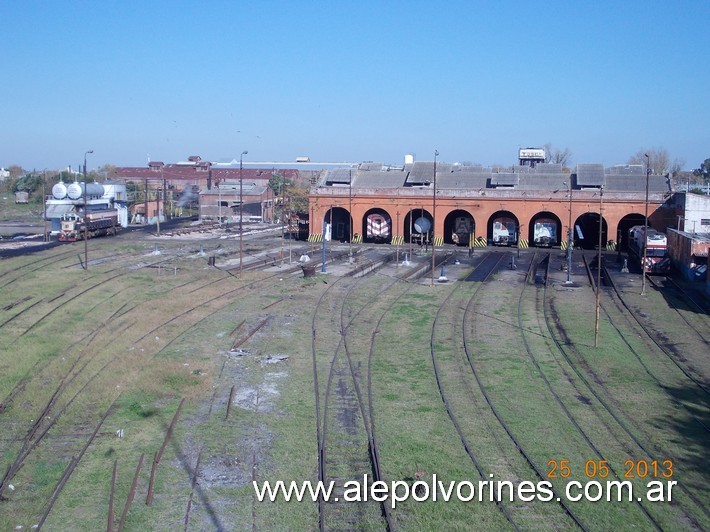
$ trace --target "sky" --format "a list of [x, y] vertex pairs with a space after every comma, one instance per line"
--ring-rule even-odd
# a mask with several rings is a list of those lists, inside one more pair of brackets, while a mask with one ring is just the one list
[[710, 31], [710, 4], [707, 0], [545, 1], [307, 1], [68, 1], [0, 0], [0, 165], [37, 169], [78, 168], [88, 150], [88, 169], [103, 165], [144, 166], [150, 161], [177, 162], [193, 154], [214, 162], [234, 160], [246, 149], [245, 161], [293, 161], [302, 155], [319, 162], [372, 161], [401, 165], [406, 154], [431, 162], [437, 149], [440, 161], [515, 165], [519, 147], [551, 146], [572, 151], [571, 163], [623, 164], [641, 149], [664, 149], [686, 169], [697, 168], [710, 154]]

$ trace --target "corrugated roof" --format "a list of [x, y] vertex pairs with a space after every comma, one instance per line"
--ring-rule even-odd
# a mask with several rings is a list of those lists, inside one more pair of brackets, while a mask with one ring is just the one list
[[604, 185], [604, 168], [602, 164], [596, 163], [586, 163], [582, 164], [578, 164], [576, 172], [578, 186], [583, 187], [589, 186], [592, 187], [598, 187]]
[[607, 175], [645, 175], [645, 167], [642, 165], [617, 165], [604, 169]]
[[325, 183], [332, 183], [349, 184], [351, 179], [352, 170], [348, 168], [336, 168], [327, 170], [326, 174], [324, 178]]
[[398, 188], [403, 187], [406, 173], [400, 170], [388, 170], [383, 171], [370, 171], [358, 172], [353, 181], [353, 187], [366, 188]]
[[411, 184], [416, 184], [429, 183], [433, 182], [434, 170], [434, 162], [416, 161], [412, 166], [406, 181]]
[[446, 189], [486, 189], [491, 175], [492, 174], [470, 171], [452, 171], [454, 172], [437, 173], [437, 188]]
[[491, 174], [491, 185], [496, 186], [514, 186], [518, 184], [519, 180], [519, 174], [511, 172], [500, 172]]

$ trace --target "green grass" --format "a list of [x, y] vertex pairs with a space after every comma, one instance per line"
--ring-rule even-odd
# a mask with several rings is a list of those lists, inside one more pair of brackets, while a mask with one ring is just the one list
[[[0, 512], [0, 530], [34, 524], [69, 460], [114, 400], [110, 415], [65, 488], [47, 522], [48, 529], [60, 529], [68, 522], [76, 530], [104, 529], [112, 467], [119, 460], [115, 507], [119, 518], [141, 453], [146, 456], [127, 526], [131, 530], [182, 528], [198, 452], [202, 451], [202, 470], [190, 517], [191, 529], [250, 527], [261, 529], [314, 529], [317, 525], [317, 506], [311, 503], [253, 504], [252, 471], [258, 480], [315, 480], [317, 475], [315, 402], [311, 354], [311, 313], [320, 295], [332, 285], [298, 277], [282, 283], [267, 283], [197, 307], [189, 313], [185, 310], [256, 279], [250, 272], [243, 282], [193, 261], [195, 243], [160, 243], [179, 275], [160, 275], [152, 269], [131, 270], [152, 248], [152, 242], [96, 239], [91, 253], [98, 257], [119, 249], [123, 256], [89, 270], [100, 281], [102, 273], [123, 264], [125, 274], [64, 305], [24, 336], [23, 330], [50, 311], [53, 304], [42, 302], [0, 331], [0, 397], [4, 397], [24, 375], [31, 375], [25, 389], [0, 419], [8, 421], [7, 446], [0, 455], [2, 469], [16, 456], [17, 442], [75, 359], [89, 363], [60, 399], [58, 407], [77, 394], [52, 431], [49, 440], [35, 451], [15, 481], [17, 488]], [[360, 280], [345, 309], [354, 321], [348, 329], [348, 341], [359, 376], [364, 379], [372, 332], [382, 312], [387, 312], [377, 331], [373, 356], [373, 409], [384, 479], [399, 480], [423, 473], [425, 479], [478, 481], [480, 477], [445, 411], [434, 376], [430, 348], [432, 322], [447, 295], [452, 294], [440, 316], [435, 345], [444, 388], [472, 449], [486, 470], [499, 478], [537, 480], [486, 405], [461, 348], [460, 332], [466, 326], [475, 365], [495, 405], [535, 462], [544, 468], [548, 459], [570, 459], [578, 476], [586, 460], [597, 458], [555, 403], [522, 346], [517, 320], [518, 285], [496, 281], [484, 287], [483, 300], [464, 326], [462, 313], [477, 282], [444, 286], [398, 285], [385, 289], [391, 279], [383, 275]], [[566, 351], [574, 365], [650, 448], [679, 457], [678, 480], [702, 499], [707, 493], [699, 434], [690, 430], [689, 419], [646, 373], [606, 320], [601, 320], [601, 348], [593, 348], [593, 295], [582, 290], [555, 294], [555, 304], [571, 342]], [[535, 287], [528, 287], [523, 306], [523, 328], [542, 370], [582, 428], [615, 467], [623, 470], [623, 459], [644, 457], [589, 391], [554, 346], [539, 316]], [[498, 508], [492, 503], [416, 503], [408, 500], [392, 512], [400, 529], [510, 529]], [[28, 294], [35, 301], [73, 293], [90, 281], [82, 269], [45, 267], [4, 287], [3, 300], [16, 301]], [[636, 507], [581, 503], [575, 507], [593, 530], [649, 526]], [[670, 388], [684, 386], [675, 367], [648, 347], [625, 322], [619, 320], [645, 364]], [[532, 504], [515, 515], [531, 527], [569, 526], [556, 504]], [[182, 397], [187, 399], [158, 469], [153, 506], [144, 505], [152, 462]], [[658, 504], [649, 508], [667, 530], [684, 526], [677, 507]], [[317, 355], [323, 372], [339, 333], [336, 329], [320, 336]], [[242, 346], [246, 356], [229, 356], [230, 346], [268, 316], [268, 323]], [[267, 355], [287, 354], [288, 362], [263, 364]], [[362, 529], [378, 529], [382, 523], [369, 517], [360, 524]], [[229, 420], [224, 420], [231, 386], [236, 388]], [[682, 493], [678, 499], [685, 509], [694, 507]], [[25, 256], [10, 265], [32, 264]], [[703, 528], [708, 520], [693, 511]], [[351, 457], [357, 458], [362, 449], [353, 447]], [[108, 361], [107, 370], [89, 380]], [[595, 384], [591, 371], [605, 384]], [[243, 319], [246, 325], [231, 333]], [[111, 319], [120, 307], [124, 314]]]

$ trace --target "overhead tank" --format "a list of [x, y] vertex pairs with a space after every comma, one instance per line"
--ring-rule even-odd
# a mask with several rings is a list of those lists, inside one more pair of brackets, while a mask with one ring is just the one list
[[61, 181], [57, 183], [52, 187], [52, 194], [55, 199], [61, 200], [66, 198], [67, 194], [67, 188], [64, 182]]
[[[84, 183], [74, 182], [67, 187], [67, 194], [70, 199], [75, 200], [82, 198], [85, 184]], [[87, 197], [102, 197], [104, 193], [104, 186], [98, 183], [89, 183], [86, 185], [87, 191]]]
[[418, 233], [423, 234], [428, 232], [431, 227], [431, 222], [427, 218], [421, 217], [416, 219], [414, 223], [414, 228]]

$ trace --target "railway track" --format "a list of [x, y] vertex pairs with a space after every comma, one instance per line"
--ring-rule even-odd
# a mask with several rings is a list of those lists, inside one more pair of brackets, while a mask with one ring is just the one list
[[[435, 346], [437, 342], [436, 330], [442, 311], [450, 302], [454, 293], [453, 288], [448, 294], [436, 314], [433, 321], [430, 342], [430, 350], [432, 363], [438, 391], [445, 408], [446, 412], [456, 431], [466, 452], [477, 471], [481, 479], [489, 479], [490, 469], [484, 466], [483, 461], [478, 458], [466, 433], [454, 410], [451, 402], [448, 398]], [[490, 252], [481, 260], [471, 274], [465, 279], [471, 282], [476, 272], [476, 279], [484, 283], [491, 274], [495, 272], [503, 258], [502, 253], [497, 257]], [[495, 503], [510, 526], [516, 530], [520, 529], [515, 522], [510, 510], [503, 501], [497, 500]]]
[[[113, 331], [100, 335], [107, 323], [134, 310], [136, 306], [128, 302], [110, 307], [110, 314], [105, 320], [93, 322], [93, 326], [84, 328], [85, 334], [64, 350], [64, 358], [69, 360], [69, 365], [52, 374], [52, 379], [58, 381], [58, 385], [49, 395], [42, 408], [33, 416], [35, 420], [23, 438], [10, 438], [15, 444], [14, 459], [8, 465], [0, 485], [0, 495], [40, 446], [42, 446], [59, 421], [68, 425], [86, 426], [93, 413], [92, 409], [76, 408], [88, 386], [97, 385], [110, 366], [115, 368], [119, 359], [115, 355], [108, 357], [89, 356], [89, 345], [100, 337], [104, 344], [110, 343]], [[273, 278], [284, 273], [278, 272], [264, 278], [260, 278], [252, 283], [245, 283], [229, 291], [211, 289], [218, 294], [206, 297], [201, 294], [197, 299], [192, 294], [193, 304], [176, 317], [170, 318], [139, 337], [129, 334], [128, 338], [135, 346], [157, 331], [179, 319], [191, 314], [201, 315], [196, 324], [207, 317], [196, 311], [201, 307], [220, 308], [233, 302], [235, 293], [243, 289], [249, 289], [272, 282]], [[63, 312], [69, 303], [82, 304], [92, 290], [109, 280], [118, 278], [127, 271], [124, 267], [121, 273], [106, 276], [106, 272], [92, 273], [100, 281], [84, 287], [70, 297], [55, 297], [47, 298], [56, 303], [41, 316], [26, 327], [20, 338], [36, 328], [44, 321], [59, 312]], [[25, 378], [20, 380], [3, 401], [3, 411], [17, 400], [28, 401], [22, 397], [30, 380], [48, 372], [50, 361], [58, 361], [56, 357], [45, 362], [37, 361]], [[11, 422], [18, 429], [17, 421], [7, 420], [2, 421], [8, 429]], [[134, 367], [132, 371], [139, 371], [144, 361]], [[80, 437], [74, 439], [73, 444], [78, 446]], [[103, 351], [99, 346], [95, 346], [99, 353]], [[34, 398], [33, 403], [37, 403], [41, 398]], [[170, 260], [165, 257], [158, 262]], [[66, 290], [58, 295], [65, 296]], [[158, 352], [166, 348], [169, 344], [162, 347]], [[31, 407], [24, 405], [24, 411]], [[108, 271], [118, 271], [120, 267]], [[78, 356], [73, 355], [78, 350]]]
[[[670, 277], [666, 277], [659, 279], [652, 276], [648, 276], [649, 284], [666, 297], [666, 301], [672, 306], [676, 313], [689, 329], [693, 331], [704, 345], [710, 347], [710, 341], [706, 331], [710, 330], [710, 320], [708, 320], [708, 312], [702, 305]], [[688, 306], [693, 310], [689, 311]]]
[[[661, 380], [654, 370], [643, 359], [642, 355], [629, 341], [626, 335], [617, 324], [617, 321], [624, 320], [631, 326], [638, 325], [630, 319], [625, 307], [620, 303], [619, 298], [613, 297], [614, 291], [610, 288], [606, 291], [610, 297], [605, 299], [605, 301], [611, 301], [613, 307], [616, 311], [613, 316], [608, 303], [602, 301], [600, 307], [606, 317], [609, 324], [644, 371], [648, 378], [654, 382], [658, 390], [670, 401], [675, 405], [682, 407], [687, 415], [705, 431], [710, 431], [710, 424], [707, 420], [703, 421], [689, 405], [686, 400], [676, 398], [669, 390], [674, 385], [667, 379]], [[584, 262], [593, 285], [593, 290], [597, 290], [595, 278], [591, 273], [591, 269], [585, 256]], [[603, 279], [608, 278], [608, 272], [604, 272]], [[604, 286], [611, 287], [608, 281]]]
[[684, 355], [673, 349], [668, 344], [668, 339], [661, 338], [658, 333], [647, 324], [646, 320], [641, 317], [636, 309], [628, 303], [622, 292], [616, 285], [607, 271], [605, 277], [608, 281], [615, 295], [626, 310], [634, 319], [645, 334], [666, 357], [705, 395], [710, 395], [710, 386], [703, 375], [697, 374], [687, 363], [688, 358]]
[[[584, 386], [586, 393], [594, 397], [622, 432], [635, 447], [629, 447], [627, 452], [631, 458], [635, 460], [639, 459], [638, 450], [651, 461], [657, 460], [659, 464], [663, 459], [672, 458], [674, 463], [683, 463], [678, 460], [672, 454], [654, 447], [653, 443], [656, 439], [634, 421], [614, 397], [603, 381], [583, 359], [581, 355], [567, 336], [560, 321], [556, 309], [547, 296], [548, 288], [547, 283], [544, 289], [543, 314], [550, 337], [569, 367]], [[683, 485], [679, 484], [679, 488], [690, 501], [684, 505], [684, 513], [693, 526], [702, 529], [699, 521], [694, 512], [699, 512], [709, 518], [708, 510], [698, 497], [692, 493]], [[688, 505], [692, 506], [694, 511], [689, 510]]]
[[[375, 411], [372, 388], [372, 364], [378, 327], [391, 308], [412, 286], [406, 280], [427, 272], [427, 268], [402, 270], [397, 276], [378, 278], [378, 290], [373, 293], [371, 288], [364, 292], [358, 289], [365, 275], [372, 274], [379, 264], [371, 259], [351, 273], [358, 278], [340, 278], [330, 285], [317, 301], [311, 322], [312, 340], [311, 344], [315, 405], [318, 464], [318, 480], [324, 483], [334, 481], [338, 490], [347, 481], [370, 474], [375, 481], [383, 480], [381, 461], [375, 428]], [[358, 527], [363, 522], [377, 523], [380, 518], [385, 529], [395, 530], [395, 520], [386, 500], [375, 505], [365, 503], [356, 505], [319, 499], [319, 529], [324, 530], [335, 525]], [[354, 353], [351, 345], [368, 345], [369, 349], [358, 348]], [[319, 377], [327, 373], [325, 385], [320, 384]], [[380, 315], [374, 328], [372, 322], [378, 312]]]
[[[465, 325], [469, 323], [475, 323], [473, 316], [476, 312], [476, 306], [480, 304], [476, 297], [478, 290], [468, 299], [463, 316], [463, 343], [466, 361], [486, 404], [498, 424], [503, 430], [531, 472], [541, 481], [547, 480], [544, 470], [536, 461], [519, 437], [514, 432], [510, 424], [506, 420], [500, 408], [497, 404], [489, 387], [484, 382], [484, 378], [481, 373], [480, 362], [476, 361], [474, 345], [472, 335], [479, 329]], [[570, 521], [583, 530], [588, 529], [578, 514], [553, 486], [554, 499], [562, 512]], [[562, 526], [560, 522], [556, 521], [558, 526]], [[524, 274], [527, 280], [528, 274]], [[482, 287], [487, 285], [482, 283]]]
[[[623, 481], [623, 476], [614, 465], [614, 460], [609, 459], [592, 440], [592, 436], [582, 427], [575, 416], [550, 381], [543, 370], [534, 351], [531, 347], [526, 329], [523, 325], [523, 302], [528, 282], [523, 284], [517, 307], [517, 317], [518, 327], [526, 352], [534, 366], [537, 374], [542, 380], [549, 393], [563, 413], [567, 421], [573, 426], [575, 431], [580, 435], [593, 454], [600, 461], [610, 464], [609, 469], [614, 478], [619, 481]], [[655, 530], [662, 530], [662, 527], [645, 506], [641, 504], [639, 500], [634, 500], [633, 504], [637, 506]], [[543, 284], [546, 285], [549, 278], [550, 254], [548, 253], [546, 258], [537, 266], [545, 269]], [[601, 416], [597, 420], [602, 427], [606, 425]], [[528, 271], [528, 279], [535, 276], [535, 271]], [[538, 302], [544, 304], [544, 300]], [[594, 278], [590, 274], [590, 279]]]

